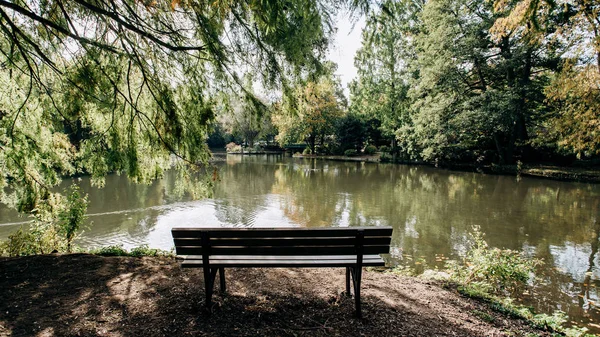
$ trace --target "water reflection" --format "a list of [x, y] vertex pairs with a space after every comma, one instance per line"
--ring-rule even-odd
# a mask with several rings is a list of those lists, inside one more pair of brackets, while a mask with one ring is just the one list
[[[295, 159], [278, 156], [229, 156], [222, 163], [212, 199], [194, 201], [175, 193], [175, 174], [151, 185], [137, 185], [120, 176], [108, 177], [105, 189], [90, 188], [87, 178], [78, 182], [90, 197], [90, 224], [78, 243], [85, 246], [121, 244], [128, 248], [146, 243], [154, 247], [171, 249], [170, 228], [174, 226], [260, 226], [265, 227], [288, 226], [318, 227], [329, 226], [394, 226], [392, 254], [395, 262], [414, 265], [415, 261], [431, 266], [441, 266], [441, 256], [456, 259], [466, 253], [468, 233], [478, 225], [491, 246], [521, 250], [546, 261], [539, 273], [542, 279], [535, 293], [524, 301], [546, 313], [560, 308], [578, 321], [597, 322], [600, 318], [596, 307], [600, 274], [599, 239], [600, 233], [600, 185], [596, 185], [524, 178], [518, 181], [513, 177], [447, 171], [426, 167], [368, 163], [322, 161], [307, 159]], [[7, 224], [25, 220], [0, 207], [0, 222]], [[19, 226], [13, 225], [0, 225], [0, 238], [4, 238]]]

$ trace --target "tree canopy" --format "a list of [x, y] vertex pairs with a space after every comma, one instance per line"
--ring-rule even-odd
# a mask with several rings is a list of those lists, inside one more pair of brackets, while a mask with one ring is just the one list
[[[100, 186], [108, 172], [124, 173], [136, 181], [146, 182], [158, 177], [174, 163], [185, 172], [182, 180], [191, 181], [188, 169], [207, 162], [209, 155], [205, 143], [211, 121], [215, 119], [215, 105], [222, 90], [235, 90], [251, 98], [238, 74], [240, 69], [251, 70], [265, 88], [276, 88], [285, 94], [290, 92], [288, 78], [318, 71], [332, 31], [332, 16], [344, 3], [336, 1], [238, 1], [166, 0], [152, 1], [130, 0], [83, 0], [5, 1], [0, 2], [0, 99], [2, 106], [0, 113], [0, 156], [2, 201], [27, 212], [35, 209], [41, 201], [48, 200], [52, 189], [64, 175], [90, 174]], [[349, 1], [350, 8], [362, 8], [367, 2]]]
[[517, 160], [549, 160], [553, 157], [572, 156], [589, 159], [599, 154], [600, 116], [598, 75], [600, 71], [599, 26], [599, 5], [593, 1], [525, 1], [437, 0], [421, 1], [392, 0], [382, 2], [381, 9], [370, 14], [363, 35], [363, 46], [354, 59], [359, 72], [351, 91], [351, 106], [354, 111], [382, 121], [381, 131], [393, 132], [404, 157], [432, 162], [513, 163]]

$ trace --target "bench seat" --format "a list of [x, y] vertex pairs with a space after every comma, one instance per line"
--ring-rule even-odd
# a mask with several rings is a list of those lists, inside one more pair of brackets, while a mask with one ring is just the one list
[[[217, 255], [209, 256], [209, 265], [213, 267], [235, 267], [239, 268], [264, 267], [295, 267], [299, 268], [304, 267], [351, 267], [356, 265], [356, 255], [320, 256], [316, 255], [310, 256], [277, 256], [249, 255], [235, 256], [227, 255], [221, 256]], [[198, 268], [203, 267], [203, 256], [182, 256], [183, 260], [180, 265], [184, 268]], [[371, 255], [364, 255], [362, 265], [371, 267], [380, 266], [385, 266], [385, 261], [377, 254]]]

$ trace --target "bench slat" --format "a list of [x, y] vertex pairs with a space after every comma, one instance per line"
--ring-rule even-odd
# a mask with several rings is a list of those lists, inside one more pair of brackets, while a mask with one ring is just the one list
[[[209, 258], [210, 261], [219, 260], [230, 260], [234, 259], [239, 260], [254, 260], [258, 259], [269, 260], [292, 260], [296, 259], [301, 260], [311, 259], [330, 260], [335, 260], [352, 259], [356, 262], [357, 255], [304, 255], [300, 256], [262, 255], [211, 255]], [[200, 255], [187, 255], [183, 256], [179, 256], [187, 260], [202, 260], [203, 257]], [[363, 255], [363, 260], [372, 259], [381, 259], [380, 254], [373, 254], [369, 255]]]
[[[358, 254], [355, 246], [325, 246], [305, 247], [301, 246], [299, 247], [210, 247], [210, 254], [213, 255], [321, 255], [345, 255]], [[176, 253], [179, 255], [202, 255], [205, 249], [200, 247], [176, 246]], [[363, 254], [370, 254], [389, 253], [389, 245], [378, 245], [376, 246], [367, 246], [363, 247]]]
[[[353, 246], [357, 242], [355, 237], [347, 238], [233, 238], [218, 238], [220, 239], [210, 238], [210, 246], [277, 246]], [[365, 237], [362, 244], [366, 246], [375, 245], [389, 245], [391, 241], [391, 237]], [[176, 246], [186, 246], [188, 247], [195, 246], [202, 247], [202, 240], [198, 238], [175, 238], [174, 242]]]
[[[259, 257], [258, 259], [219, 259], [213, 260], [211, 258], [210, 265], [214, 267], [337, 267], [354, 266], [356, 263], [356, 258], [334, 259], [313, 259], [287, 259], [284, 257], [279, 257], [279, 259], [263, 259]], [[363, 266], [384, 266], [385, 262], [379, 257], [375, 258], [363, 259]], [[187, 268], [195, 268], [204, 266], [202, 260], [186, 260], [182, 262], [182, 267]]]
[[293, 237], [355, 237], [359, 229], [364, 232], [365, 237], [372, 236], [391, 236], [392, 232], [392, 227], [343, 227], [341, 228], [271, 228], [267, 229], [261, 228], [173, 228], [172, 231], [173, 238], [200, 238], [203, 232], [209, 232], [210, 238], [270, 238]]

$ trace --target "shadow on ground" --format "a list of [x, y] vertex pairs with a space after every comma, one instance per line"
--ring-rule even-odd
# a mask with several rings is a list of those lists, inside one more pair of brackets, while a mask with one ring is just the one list
[[[81, 254], [0, 259], [0, 336], [268, 336], [481, 336], [524, 335], [531, 330], [524, 322], [511, 320], [491, 312], [483, 305], [441, 288], [434, 283], [395, 275], [372, 272], [364, 272], [363, 299], [364, 319], [354, 318], [354, 300], [341, 294], [344, 284], [344, 269], [227, 269], [228, 294], [215, 296], [211, 314], [205, 310], [202, 272], [198, 270], [182, 270], [174, 259], [102, 257]], [[490, 313], [485, 320], [478, 318], [480, 312]]]

